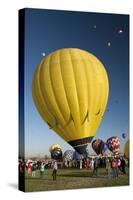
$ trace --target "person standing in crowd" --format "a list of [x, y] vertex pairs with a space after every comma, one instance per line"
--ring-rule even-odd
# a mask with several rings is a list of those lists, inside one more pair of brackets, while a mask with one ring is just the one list
[[117, 159], [118, 169], [118, 175], [121, 170], [121, 162], [120, 158]]
[[29, 176], [31, 173], [31, 162], [28, 162], [27, 166], [28, 174]]
[[116, 174], [116, 178], [118, 178], [119, 172], [118, 165], [119, 167], [119, 160], [117, 159], [115, 159], [115, 166]]
[[106, 158], [105, 160], [106, 174], [107, 177], [110, 178], [111, 170], [111, 164], [109, 158]]
[[54, 161], [53, 166], [53, 173], [52, 171], [53, 180], [56, 180], [57, 173], [58, 167], [57, 163], [58, 162]]
[[112, 169], [112, 175], [114, 179], [116, 177], [115, 164], [115, 159], [112, 159], [112, 164], [111, 162], [112, 167], [111, 165]]
[[90, 167], [93, 171], [94, 167], [94, 162], [93, 157], [90, 161]]
[[117, 178], [118, 176], [118, 163], [116, 159], [113, 159], [112, 162], [112, 172], [113, 178]]
[[98, 160], [99, 159], [95, 158], [94, 163], [94, 167], [92, 176], [94, 176], [94, 174], [97, 178], [98, 174]]
[[34, 162], [31, 168], [32, 173], [31, 174], [32, 177], [35, 177], [36, 168], [36, 164]]
[[121, 162], [121, 170], [123, 174], [126, 174], [125, 166], [126, 167], [125, 159], [122, 157]]
[[45, 167], [45, 163], [43, 162], [42, 161], [40, 168], [40, 177], [43, 178], [44, 176]]
[[82, 169], [82, 164], [83, 162], [81, 158], [80, 163], [80, 169]]
[[19, 176], [23, 176], [24, 172], [24, 168], [23, 161], [21, 159], [19, 162]]

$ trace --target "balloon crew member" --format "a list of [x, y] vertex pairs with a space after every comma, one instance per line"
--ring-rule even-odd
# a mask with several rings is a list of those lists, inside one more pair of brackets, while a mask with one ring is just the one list
[[42, 162], [40, 168], [40, 177], [43, 178], [44, 176], [45, 167], [45, 163]]
[[27, 169], [28, 171], [28, 175], [32, 174], [31, 173], [31, 164], [32, 163], [28, 162]]
[[126, 173], [125, 169], [126, 165], [124, 158], [122, 156], [121, 163], [121, 172], [122, 170], [123, 174], [127, 174]]
[[118, 168], [119, 164], [119, 162], [117, 158], [115, 161], [115, 166], [116, 170], [115, 168], [116, 172], [116, 178], [118, 178], [119, 173], [118, 169], [119, 170]]
[[106, 157], [105, 161], [106, 171], [106, 175], [109, 179], [110, 178], [111, 170], [111, 163], [108, 157], [107, 159]]
[[31, 168], [32, 173], [31, 174], [32, 177], [35, 177], [36, 169], [36, 164], [34, 162]]
[[120, 158], [117, 159], [118, 167], [118, 175], [121, 170], [121, 162]]
[[19, 161], [19, 176], [21, 176], [22, 178], [24, 171], [23, 161]]
[[117, 161], [118, 160], [114, 159], [112, 161], [112, 172], [113, 178], [117, 178], [118, 176], [117, 170], [118, 166]]
[[90, 162], [90, 167], [93, 171], [94, 169], [94, 162], [93, 157]]
[[98, 160], [99, 159], [95, 158], [94, 163], [93, 175], [91, 176], [94, 176], [94, 174], [97, 178], [98, 174]]
[[82, 164], [83, 162], [81, 158], [80, 163], [80, 169], [82, 169]]
[[53, 173], [52, 171], [53, 180], [56, 180], [57, 170], [58, 170], [58, 166], [56, 161], [54, 161], [53, 166]]

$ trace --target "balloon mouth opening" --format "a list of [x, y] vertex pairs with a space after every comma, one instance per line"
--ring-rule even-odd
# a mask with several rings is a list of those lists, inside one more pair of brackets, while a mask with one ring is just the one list
[[80, 154], [82, 154], [86, 152], [86, 147], [87, 149], [88, 143], [90, 143], [92, 141], [93, 137], [94, 136], [90, 137], [89, 137], [81, 139], [71, 141], [67, 142]]

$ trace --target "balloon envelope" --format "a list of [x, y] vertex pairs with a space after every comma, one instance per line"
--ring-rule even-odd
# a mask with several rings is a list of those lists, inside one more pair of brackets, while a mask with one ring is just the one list
[[114, 136], [110, 138], [109, 138], [106, 143], [107, 143], [109, 150], [114, 153], [118, 153], [120, 149], [120, 139], [118, 137]]
[[122, 138], [125, 139], [126, 139], [127, 135], [127, 133], [122, 133]]
[[51, 153], [51, 158], [55, 160], [59, 160], [62, 159], [62, 152], [60, 148], [55, 148]]
[[92, 142], [92, 146], [93, 150], [97, 153], [96, 154], [100, 155], [98, 154], [102, 154], [107, 150], [105, 142], [104, 143], [101, 139], [97, 139]]
[[108, 98], [109, 88], [108, 77], [105, 69], [102, 63], [92, 54], [80, 49], [72, 48], [67, 48], [58, 50], [44, 57], [41, 62], [38, 66], [33, 77], [32, 88], [32, 93], [33, 99], [38, 111], [42, 117], [44, 121], [48, 124], [49, 128], [53, 130], [61, 137], [72, 146], [80, 153], [82, 154], [96, 133], [102, 119], [105, 111]]
[[61, 149], [60, 145], [58, 144], [53, 144], [49, 149], [50, 153], [56, 148]]
[[82, 159], [82, 155], [80, 154], [76, 151], [74, 153], [73, 159], [76, 160], [81, 160]]
[[74, 151], [70, 150], [66, 150], [68, 151], [65, 151], [64, 155], [64, 159], [69, 160], [73, 160], [74, 155]]
[[87, 159], [89, 155], [89, 150], [87, 148], [86, 150], [82, 155], [84, 159]]

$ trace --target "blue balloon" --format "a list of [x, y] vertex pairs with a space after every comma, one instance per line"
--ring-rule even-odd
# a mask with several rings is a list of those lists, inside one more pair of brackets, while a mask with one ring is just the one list
[[122, 138], [125, 139], [127, 135], [126, 133], [122, 133]]

